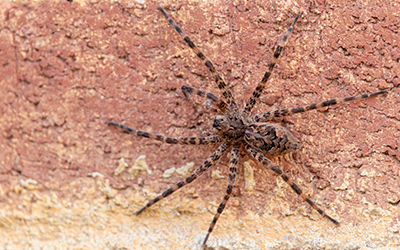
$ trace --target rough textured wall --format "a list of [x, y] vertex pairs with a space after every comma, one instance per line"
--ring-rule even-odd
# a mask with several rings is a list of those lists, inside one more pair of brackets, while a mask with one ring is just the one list
[[[208, 71], [161, 15], [153, 2], [59, 1], [1, 1], [0, 10], [0, 249], [197, 249], [225, 192], [228, 160], [227, 156], [211, 171], [137, 217], [133, 214], [149, 200], [185, 176], [215, 150], [216, 146], [191, 146], [167, 145], [144, 138], [136, 138], [104, 124], [110, 120], [143, 130], [173, 136], [195, 136], [210, 129], [212, 114], [206, 110], [201, 98], [184, 99], [179, 87], [184, 84], [219, 93]], [[400, 127], [400, 50], [400, 5], [392, 1], [299, 1], [304, 11], [254, 112], [301, 106], [324, 100], [386, 89], [391, 89], [385, 96], [345, 104], [276, 120], [302, 142], [293, 162], [283, 159], [272, 159], [327, 213], [342, 223], [337, 227], [314, 211], [281, 180], [243, 153], [240, 164], [254, 175], [254, 186], [242, 167], [238, 181], [240, 191], [229, 202], [208, 242], [209, 249], [280, 249], [311, 248], [349, 249], [399, 246], [400, 217], [399, 213]], [[276, 44], [292, 21], [298, 9], [293, 3], [284, 1], [169, 1], [161, 4], [209, 58], [223, 75], [240, 105], [248, 98], [266, 70]], [[123, 171], [121, 157], [128, 166]]]

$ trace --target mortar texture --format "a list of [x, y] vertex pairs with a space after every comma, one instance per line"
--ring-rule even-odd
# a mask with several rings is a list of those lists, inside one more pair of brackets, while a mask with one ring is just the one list
[[[210, 131], [213, 115], [205, 109], [204, 100], [197, 97], [186, 100], [179, 89], [183, 84], [220, 94], [208, 70], [156, 9], [161, 4], [220, 71], [239, 104], [243, 105], [266, 71], [276, 46], [299, 9], [290, 1], [150, 1], [41, 1], [0, 1], [0, 249], [199, 249], [214, 214], [225, 193], [228, 159], [225, 155], [218, 165], [191, 184], [151, 207], [137, 217], [133, 214], [158, 194], [189, 174], [215, 150], [217, 146], [168, 145], [142, 138], [133, 137], [105, 124], [107, 120], [122, 123], [134, 128], [173, 137], [196, 136], [202, 131]], [[387, 95], [295, 115], [275, 121], [290, 131], [301, 144], [293, 159], [272, 159], [328, 214], [342, 223], [339, 228], [319, 215], [280, 179], [241, 151], [240, 170], [237, 187], [208, 241], [208, 249], [344, 249], [399, 248], [400, 214], [400, 175], [400, 63], [400, 4], [393, 1], [317, 1], [297, 1], [304, 11], [253, 113], [302, 106], [333, 98], [391, 89]]]

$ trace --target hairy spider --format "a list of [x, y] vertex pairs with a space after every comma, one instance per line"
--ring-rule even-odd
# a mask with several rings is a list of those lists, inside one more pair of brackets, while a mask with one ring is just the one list
[[249, 154], [265, 167], [272, 170], [286, 182], [304, 200], [321, 215], [339, 226], [338, 221], [329, 216], [304, 194], [298, 186], [274, 164], [267, 157], [279, 156], [293, 152], [297, 149], [298, 143], [291, 133], [284, 127], [268, 122], [277, 117], [287, 116], [349, 101], [358, 100], [385, 94], [387, 90], [355, 96], [329, 100], [302, 107], [265, 112], [251, 116], [251, 111], [258, 100], [288, 39], [292, 32], [295, 24], [301, 16], [300, 11], [296, 16], [277, 46], [266, 73], [248, 100], [243, 109], [239, 109], [230, 90], [212, 63], [196, 46], [162, 7], [157, 7], [184, 41], [203, 62], [210, 71], [218, 87], [222, 94], [222, 98], [218, 98], [214, 94], [205, 92], [192, 87], [183, 85], [181, 88], [186, 98], [192, 93], [207, 99], [206, 106], [210, 110], [218, 113], [214, 118], [212, 126], [214, 132], [210, 136], [200, 137], [170, 138], [162, 135], [158, 135], [136, 130], [125, 125], [107, 121], [107, 125], [116, 126], [131, 134], [156, 140], [171, 144], [190, 144], [194, 145], [215, 144], [221, 142], [221, 144], [213, 154], [188, 177], [182, 180], [152, 200], [148, 202], [146, 206], [139, 210], [136, 215], [140, 214], [147, 208], [186, 185], [192, 182], [217, 163], [227, 150], [231, 148], [228, 183], [225, 195], [210, 225], [203, 243], [205, 245], [219, 217], [223, 211], [231, 195], [238, 171], [239, 149], [242, 143]]

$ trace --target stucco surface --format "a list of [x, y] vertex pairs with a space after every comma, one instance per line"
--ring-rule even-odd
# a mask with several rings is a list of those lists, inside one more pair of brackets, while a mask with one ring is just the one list
[[[119, 129], [107, 127], [106, 121], [120, 122], [137, 129], [174, 137], [199, 135], [200, 131], [210, 131], [213, 114], [205, 109], [203, 100], [198, 96], [186, 101], [179, 88], [183, 84], [220, 94], [208, 71], [157, 10], [158, 3], [147, 1], [60, 1], [1, 1], [0, 10], [0, 249], [198, 249], [225, 191], [228, 159], [225, 155], [219, 164], [194, 182], [153, 206], [137, 217], [133, 214], [150, 200], [199, 166], [218, 146], [168, 145], [123, 133]], [[302, 106], [329, 99], [389, 89], [387, 95], [277, 119], [277, 123], [287, 128], [302, 144], [293, 159], [272, 159], [328, 214], [342, 223], [339, 227], [320, 216], [281, 180], [241, 151], [240, 172], [236, 196], [231, 198], [208, 241], [208, 249], [358, 249], [399, 247], [400, 217], [400, 175], [400, 47], [400, 4], [393, 1], [318, 1], [297, 2], [304, 11], [254, 112]], [[239, 105], [243, 105], [267, 69], [276, 44], [292, 21], [298, 9], [291, 1], [166, 1], [161, 4], [221, 72]]]

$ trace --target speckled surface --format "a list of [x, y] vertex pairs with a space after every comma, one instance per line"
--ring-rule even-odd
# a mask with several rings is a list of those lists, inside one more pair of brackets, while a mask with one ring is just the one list
[[[60, 1], [1, 1], [0, 10], [0, 249], [198, 249], [225, 190], [228, 158], [224, 157], [219, 165], [191, 184], [136, 217], [134, 213], [150, 199], [182, 178], [214, 151], [217, 146], [192, 146], [166, 145], [143, 138], [135, 138], [105, 125], [106, 121], [120, 122], [138, 129], [176, 137], [193, 136], [210, 129], [212, 114], [208, 113], [201, 98], [185, 100], [179, 88], [184, 84], [219, 93], [207, 70], [156, 9], [157, 3], [136, 1], [73, 1]], [[302, 143], [294, 161], [272, 159], [290, 176], [330, 215], [342, 223], [338, 228], [312, 210], [285, 183], [242, 152], [239, 186], [208, 241], [209, 249], [362, 249], [400, 246], [399, 172], [400, 168], [400, 58], [400, 4], [390, 1], [318, 1], [298, 2], [304, 11], [284, 51], [261, 99], [254, 112], [302, 106], [324, 100], [386, 89], [392, 90], [385, 96], [292, 116], [276, 121], [290, 131]], [[249, 1], [182, 1], [171, 4], [166, 1], [163, 6], [222, 73], [239, 104], [245, 102], [266, 70], [275, 45], [290, 24], [298, 9], [291, 2], [279, 1], [256, 3]], [[135, 163], [138, 158], [147, 163]]]

